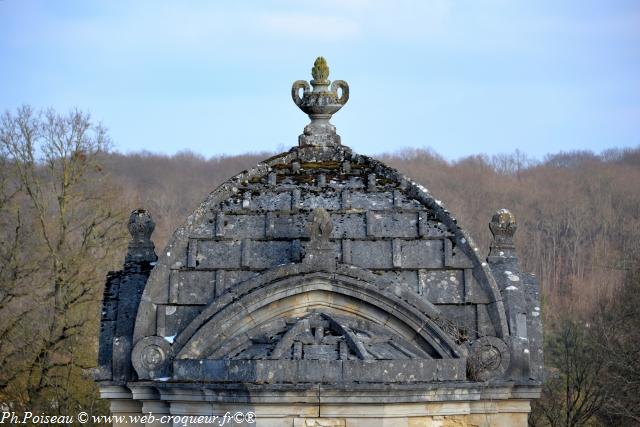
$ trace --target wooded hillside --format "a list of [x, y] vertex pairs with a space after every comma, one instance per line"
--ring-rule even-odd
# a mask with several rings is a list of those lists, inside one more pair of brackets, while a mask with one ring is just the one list
[[[141, 207], [149, 210], [157, 224], [153, 239], [159, 252], [175, 228], [212, 191], [225, 180], [275, 153], [263, 153], [207, 158], [186, 151], [169, 157], [152, 153], [122, 154], [109, 151], [106, 136], [81, 113], [59, 116], [51, 112], [42, 116], [23, 111], [3, 116], [0, 155], [0, 404], [15, 411], [25, 410], [66, 413], [69, 408], [84, 408], [95, 413], [107, 410], [99, 400], [88, 370], [95, 364], [102, 287], [107, 270], [120, 268], [126, 247], [126, 219], [129, 211]], [[601, 153], [579, 152], [553, 154], [538, 162], [520, 153], [490, 157], [480, 155], [449, 162], [429, 150], [402, 150], [377, 156], [429, 189], [458, 219], [486, 255], [490, 238], [487, 223], [498, 208], [510, 208], [518, 222], [516, 241], [523, 268], [540, 276], [550, 378], [544, 396], [531, 418], [532, 425], [632, 425], [639, 422], [640, 365], [636, 339], [640, 325], [637, 303], [640, 285], [637, 263], [640, 247], [640, 148]], [[58, 130], [58, 135], [41, 132], [48, 126]]]
[[[466, 228], [484, 253], [488, 253], [489, 236], [488, 221], [498, 208], [509, 208], [518, 219], [517, 245], [524, 269], [540, 276], [544, 296], [548, 304], [567, 304], [582, 308], [591, 307], [595, 297], [603, 293], [609, 295], [629, 267], [629, 255], [640, 249], [640, 150], [613, 150], [598, 156], [588, 151], [550, 155], [542, 161], [529, 160], [521, 153], [491, 157], [476, 155], [450, 163], [431, 151], [407, 149], [377, 157], [422, 184], [452, 212], [462, 226]], [[104, 161], [107, 170], [122, 190], [122, 200], [129, 210], [139, 207], [149, 209], [157, 224], [153, 238], [158, 248], [163, 248], [170, 234], [205, 197], [226, 179], [274, 154], [264, 153], [206, 159], [194, 153], [184, 152], [170, 157], [149, 153], [109, 155]]]

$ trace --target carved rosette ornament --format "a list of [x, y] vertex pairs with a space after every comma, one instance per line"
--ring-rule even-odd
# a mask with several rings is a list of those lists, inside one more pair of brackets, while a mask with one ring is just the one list
[[469, 376], [473, 379], [481, 381], [485, 381], [500, 377], [507, 371], [510, 363], [510, 353], [507, 344], [499, 338], [491, 336], [484, 336], [475, 341], [471, 347], [471, 353], [468, 360], [468, 366]]
[[[324, 57], [318, 57], [314, 63], [312, 70], [313, 79], [309, 82], [303, 80], [299, 80], [293, 83], [291, 92], [294, 103], [304, 112], [309, 115], [311, 121], [304, 129], [304, 133], [299, 136], [299, 146], [333, 146], [340, 145], [340, 137], [336, 132], [335, 126], [330, 123], [331, 117], [349, 100], [349, 86], [344, 80], [336, 80], [332, 82], [328, 80], [329, 68]], [[300, 94], [301, 88], [303, 92], [302, 98]], [[342, 91], [338, 97], [338, 90]]]
[[144, 338], [137, 342], [133, 349], [131, 359], [133, 366], [137, 373], [139, 378], [154, 379], [168, 376], [168, 355], [170, 351], [170, 343], [163, 338], [158, 336], [152, 336]]
[[154, 244], [151, 240], [151, 236], [155, 228], [155, 224], [147, 210], [143, 209], [137, 209], [131, 212], [128, 224], [128, 229], [132, 238], [128, 246], [127, 261], [142, 261], [155, 262], [157, 258]]

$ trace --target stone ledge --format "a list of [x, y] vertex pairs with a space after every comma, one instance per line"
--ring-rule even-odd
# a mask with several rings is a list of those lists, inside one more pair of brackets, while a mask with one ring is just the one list
[[438, 383], [377, 384], [373, 383], [329, 384], [258, 384], [143, 381], [129, 382], [128, 387], [119, 387], [118, 394], [109, 394], [113, 387], [100, 385], [102, 397], [116, 399], [131, 396], [130, 390], [143, 389], [148, 395], [150, 387], [158, 391], [161, 400], [173, 402], [204, 402], [234, 404], [294, 404], [351, 405], [384, 404], [415, 404], [455, 402], [486, 402], [509, 401], [516, 399], [522, 403], [539, 396], [541, 386], [533, 384], [516, 384], [508, 382], [495, 384], [466, 381], [449, 381]]
[[[176, 415], [205, 415], [241, 412], [254, 412], [259, 426], [291, 427], [297, 419], [298, 424], [316, 426], [343, 420], [347, 426], [364, 427], [376, 426], [421, 427], [458, 427], [462, 426], [503, 427], [525, 426], [530, 404], [530, 400], [509, 398], [500, 400], [481, 398], [479, 388], [511, 389], [515, 394], [532, 387], [503, 384], [484, 386], [477, 383], [462, 382], [458, 383], [445, 383], [440, 388], [427, 385], [422, 387], [390, 385], [385, 395], [380, 389], [380, 399], [356, 402], [343, 400], [327, 403], [317, 397], [332, 391], [355, 397], [372, 389], [371, 384], [366, 388], [360, 385], [340, 390], [316, 386], [311, 388], [262, 386], [243, 387], [239, 384], [217, 386], [216, 390], [206, 385], [179, 383], [157, 385], [161, 396], [151, 401], [145, 400], [146, 407], [151, 408], [150, 404], [166, 413]], [[419, 392], [420, 388], [436, 394], [444, 393], [457, 398], [432, 401], [426, 400], [412, 402], [392, 399], [402, 394]], [[117, 399], [112, 401], [112, 410], [116, 413], [141, 413], [144, 409], [137, 400], [124, 402]], [[130, 387], [137, 395], [136, 388], [144, 388], [145, 395], [150, 384], [131, 383]], [[236, 399], [244, 394], [244, 401]], [[265, 392], [270, 398], [266, 401]]]

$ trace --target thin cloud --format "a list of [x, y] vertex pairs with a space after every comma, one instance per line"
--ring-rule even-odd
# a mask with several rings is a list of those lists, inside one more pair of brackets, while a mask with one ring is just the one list
[[319, 40], [340, 40], [356, 36], [360, 31], [360, 27], [358, 23], [351, 19], [338, 16], [328, 16], [299, 13], [274, 13], [261, 16], [260, 19], [265, 29], [272, 33], [279, 35], [302, 37]]

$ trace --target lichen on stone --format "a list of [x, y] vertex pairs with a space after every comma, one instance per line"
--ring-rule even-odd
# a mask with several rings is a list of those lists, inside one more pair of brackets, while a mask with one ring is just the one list
[[329, 74], [329, 68], [326, 61], [324, 57], [320, 56], [315, 60], [314, 65], [312, 69], [312, 75], [314, 80], [318, 82], [327, 81]]

